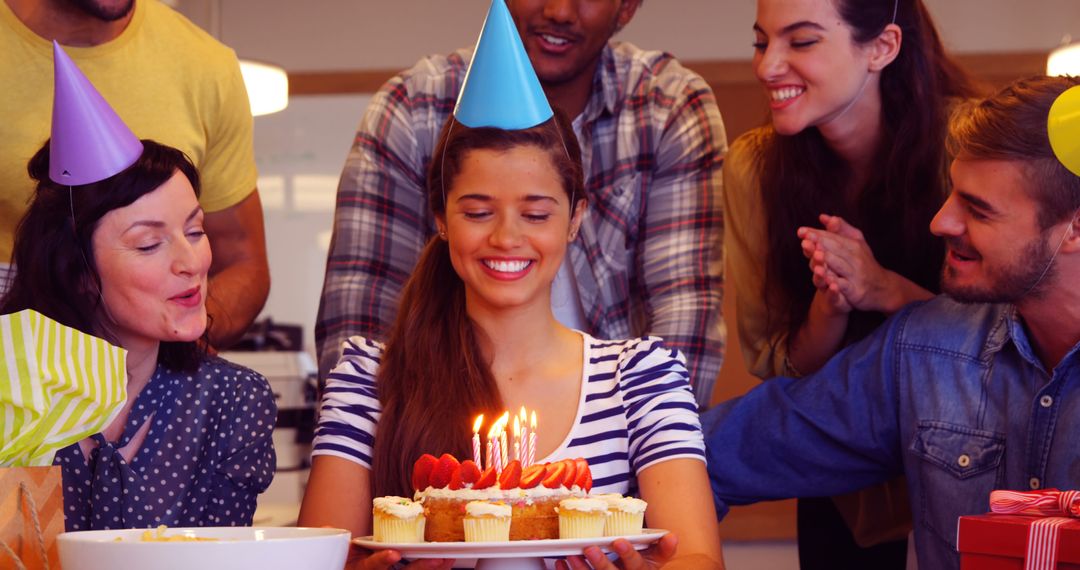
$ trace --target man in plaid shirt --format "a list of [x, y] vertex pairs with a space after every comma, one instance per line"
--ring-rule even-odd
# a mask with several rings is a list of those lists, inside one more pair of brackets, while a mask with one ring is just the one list
[[[698, 404], [705, 407], [721, 365], [725, 336], [721, 313], [722, 281], [722, 233], [721, 166], [728, 142], [712, 91], [700, 76], [682, 67], [672, 56], [610, 40], [633, 16], [641, 0], [570, 2], [547, 0], [514, 0], [507, 2], [532, 63], [550, 101], [570, 116], [582, 150], [589, 210], [553, 287], [552, 306], [563, 324], [609, 340], [655, 334], [686, 355]], [[399, 295], [425, 243], [436, 232], [425, 195], [426, 171], [442, 126], [452, 111], [473, 50], [463, 49], [446, 56], [429, 56], [390, 80], [375, 95], [364, 113], [339, 183], [334, 227], [316, 328], [321, 378], [338, 362], [342, 342], [354, 333], [383, 339], [394, 319]]]

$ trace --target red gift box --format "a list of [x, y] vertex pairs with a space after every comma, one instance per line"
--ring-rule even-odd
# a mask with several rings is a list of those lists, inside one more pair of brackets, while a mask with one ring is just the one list
[[[1024, 570], [1030, 527], [1040, 517], [1002, 514], [987, 514], [972, 516], [961, 516], [959, 520], [957, 544], [961, 559], [961, 570]], [[1057, 570], [1080, 570], [1080, 520], [1072, 520], [1059, 527], [1059, 537], [1057, 547]]]

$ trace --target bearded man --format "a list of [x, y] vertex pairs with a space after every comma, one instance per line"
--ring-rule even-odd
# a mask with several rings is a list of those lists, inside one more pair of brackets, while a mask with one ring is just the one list
[[1055, 154], [1047, 128], [1051, 107], [1065, 91], [1080, 85], [1080, 78], [1039, 77], [1018, 81], [957, 114], [949, 130], [952, 193], [931, 223], [930, 231], [946, 240], [947, 254], [942, 276], [943, 296], [902, 309], [867, 339], [842, 351], [812, 377], [774, 379], [703, 415], [710, 477], [720, 513], [732, 505], [772, 499], [837, 495], [906, 474], [915, 526], [915, 546], [919, 568], [946, 569], [960, 567], [956, 547], [958, 516], [987, 513], [992, 489], [1080, 488], [1080, 354], [1080, 171], [1080, 155]]

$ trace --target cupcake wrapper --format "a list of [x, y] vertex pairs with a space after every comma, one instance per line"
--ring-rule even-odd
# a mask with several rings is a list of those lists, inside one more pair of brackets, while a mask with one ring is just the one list
[[511, 520], [510, 517], [473, 518], [465, 517], [463, 521], [465, 540], [467, 542], [502, 542], [509, 541], [510, 525]]
[[419, 516], [412, 519], [402, 519], [375, 514], [373, 534], [375, 542], [394, 543], [412, 543], [423, 542], [425, 521], [424, 516]]
[[618, 511], [610, 511], [607, 518], [604, 530], [604, 536], [608, 537], [638, 535], [642, 533], [644, 513], [629, 513]]
[[604, 536], [605, 522], [607, 518], [606, 514], [602, 513], [581, 513], [565, 514], [560, 511], [559, 522], [559, 537], [563, 539], [596, 538]]

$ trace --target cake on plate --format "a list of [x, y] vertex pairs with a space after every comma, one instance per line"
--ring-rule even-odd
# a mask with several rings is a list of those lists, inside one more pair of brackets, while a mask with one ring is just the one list
[[523, 469], [519, 460], [510, 461], [500, 472], [490, 467], [482, 471], [472, 460], [460, 462], [450, 454], [444, 454], [439, 458], [426, 454], [415, 461], [412, 479], [416, 500], [422, 504], [426, 515], [425, 540], [431, 542], [456, 542], [465, 540], [463, 520], [466, 514], [466, 505], [472, 501], [501, 502], [511, 507], [510, 541], [559, 538], [559, 521], [556, 508], [562, 499], [585, 496], [592, 487], [591, 472], [586, 461], [581, 458], [544, 464], [535, 464]]

